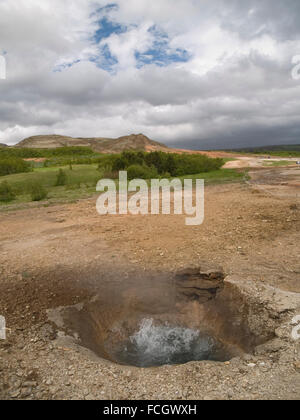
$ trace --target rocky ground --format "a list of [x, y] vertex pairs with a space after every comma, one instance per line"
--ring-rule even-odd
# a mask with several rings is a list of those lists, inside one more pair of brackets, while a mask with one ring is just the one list
[[[250, 281], [254, 284], [277, 288], [297, 296], [300, 292], [299, 232], [300, 222], [299, 172], [282, 174], [276, 167], [269, 177], [262, 169], [261, 176], [256, 175], [254, 184], [235, 184], [207, 187], [206, 192], [206, 216], [203, 226], [185, 227], [184, 216], [112, 216], [100, 217], [95, 210], [95, 198], [71, 204], [22, 210], [0, 214], [0, 312], [7, 320], [7, 341], [0, 341], [0, 398], [5, 399], [224, 399], [300, 399], [300, 343], [291, 338], [291, 321], [298, 311], [288, 306], [278, 313], [278, 320], [283, 323], [274, 333], [274, 339], [268, 347], [225, 363], [194, 362], [184, 365], [145, 369], [120, 366], [98, 358], [90, 352], [70, 343], [58, 335], [55, 327], [47, 318], [46, 309], [80, 303], [93, 296], [95, 278], [117, 277], [124, 283], [135, 273], [146, 273], [152, 270], [171, 273], [183, 268], [204, 266], [208, 263], [222, 268], [225, 274]], [[270, 186], [270, 191], [260, 186]]]

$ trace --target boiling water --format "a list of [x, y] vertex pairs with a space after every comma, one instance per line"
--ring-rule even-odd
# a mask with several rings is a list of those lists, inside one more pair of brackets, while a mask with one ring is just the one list
[[213, 338], [202, 334], [198, 331], [192, 329], [172, 326], [168, 325], [156, 325], [152, 319], [146, 319], [141, 322], [139, 330], [133, 335], [129, 339], [118, 351], [117, 358], [119, 362], [140, 367], [151, 367], [165, 365], [182, 364], [190, 361], [211, 360], [218, 360], [223, 361], [228, 360], [226, 353], [222, 345]]

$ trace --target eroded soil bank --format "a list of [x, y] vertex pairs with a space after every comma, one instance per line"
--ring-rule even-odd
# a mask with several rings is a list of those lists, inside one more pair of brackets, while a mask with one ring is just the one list
[[[99, 399], [152, 399], [235, 399], [283, 398], [300, 399], [299, 342], [292, 339], [294, 314], [300, 313], [298, 302], [300, 287], [299, 243], [300, 213], [299, 196], [289, 191], [285, 198], [268, 193], [250, 185], [226, 185], [206, 188], [206, 216], [204, 224], [198, 227], [185, 227], [183, 216], [122, 216], [99, 218], [95, 211], [95, 200], [86, 200], [70, 205], [25, 210], [0, 215], [1, 254], [0, 259], [0, 314], [5, 316], [7, 321], [7, 340], [0, 343], [1, 398], [20, 399], [94, 398]], [[107, 326], [105, 332], [135, 312], [134, 326], [127, 326], [129, 333], [134, 333], [136, 323], [146, 317], [161, 321], [199, 329], [203, 323], [214, 326], [214, 334], [243, 351], [227, 362], [197, 361], [181, 365], [141, 368], [113, 363], [109, 354], [105, 360], [98, 350], [71, 337], [77, 326], [58, 326], [49, 320], [47, 311], [80, 304]], [[209, 288], [200, 287], [192, 272], [183, 283], [175, 276], [180, 271], [191, 267], [204, 273], [212, 270], [224, 273], [221, 288], [215, 283]], [[233, 305], [227, 302], [240, 302]]]

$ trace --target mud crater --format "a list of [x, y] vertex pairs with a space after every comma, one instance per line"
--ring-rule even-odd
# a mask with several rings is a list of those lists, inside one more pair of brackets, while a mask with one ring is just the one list
[[210, 270], [204, 272], [197, 268], [185, 270], [170, 276], [142, 279], [124, 279], [104, 285], [92, 299], [79, 305], [48, 310], [48, 317], [61, 330], [78, 344], [90, 350], [98, 356], [115, 363], [139, 367], [151, 367], [186, 363], [192, 361], [227, 361], [247, 353], [253, 353], [256, 347], [272, 339], [280, 316], [267, 309], [263, 301], [256, 299], [252, 291], [225, 276], [222, 271]]

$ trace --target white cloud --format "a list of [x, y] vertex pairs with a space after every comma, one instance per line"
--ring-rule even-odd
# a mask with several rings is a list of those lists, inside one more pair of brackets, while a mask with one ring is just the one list
[[118, 71], [128, 69], [136, 66], [136, 62], [135, 53], [147, 51], [153, 44], [153, 37], [149, 30], [153, 24], [152, 22], [145, 22], [136, 28], [130, 29], [126, 32], [118, 35], [117, 34], [113, 34], [108, 38], [101, 41], [100, 45], [107, 45], [110, 50], [112, 55], [117, 58], [118, 62], [117, 69], [118, 67]]
[[[115, 137], [133, 132], [142, 132], [155, 139], [169, 143], [197, 147], [240, 145], [244, 142], [296, 142], [300, 137], [299, 113], [300, 109], [300, 84], [291, 77], [291, 57], [300, 53], [299, 31], [294, 21], [300, 6], [292, 0], [278, 1], [271, 9], [270, 0], [242, 2], [230, 0], [213, 0], [209, 2], [190, 0], [165, 0], [150, 3], [145, 0], [115, 0], [119, 7], [98, 11], [109, 3], [103, 0], [42, 0], [0, 0], [0, 51], [7, 52], [7, 80], [0, 80], [0, 142], [14, 143], [29, 135], [55, 133], [77, 136], [108, 136]], [[155, 47], [159, 57], [158, 43], [164, 40], [163, 55], [171, 57], [164, 68], [150, 63], [138, 69], [136, 53], [145, 54]], [[102, 16], [128, 30], [111, 34], [97, 43], [94, 36]], [[105, 44], [114, 60], [113, 72], [106, 71]], [[189, 52], [190, 58], [186, 61], [174, 60], [177, 49]], [[148, 31], [155, 25], [157, 31]]]

